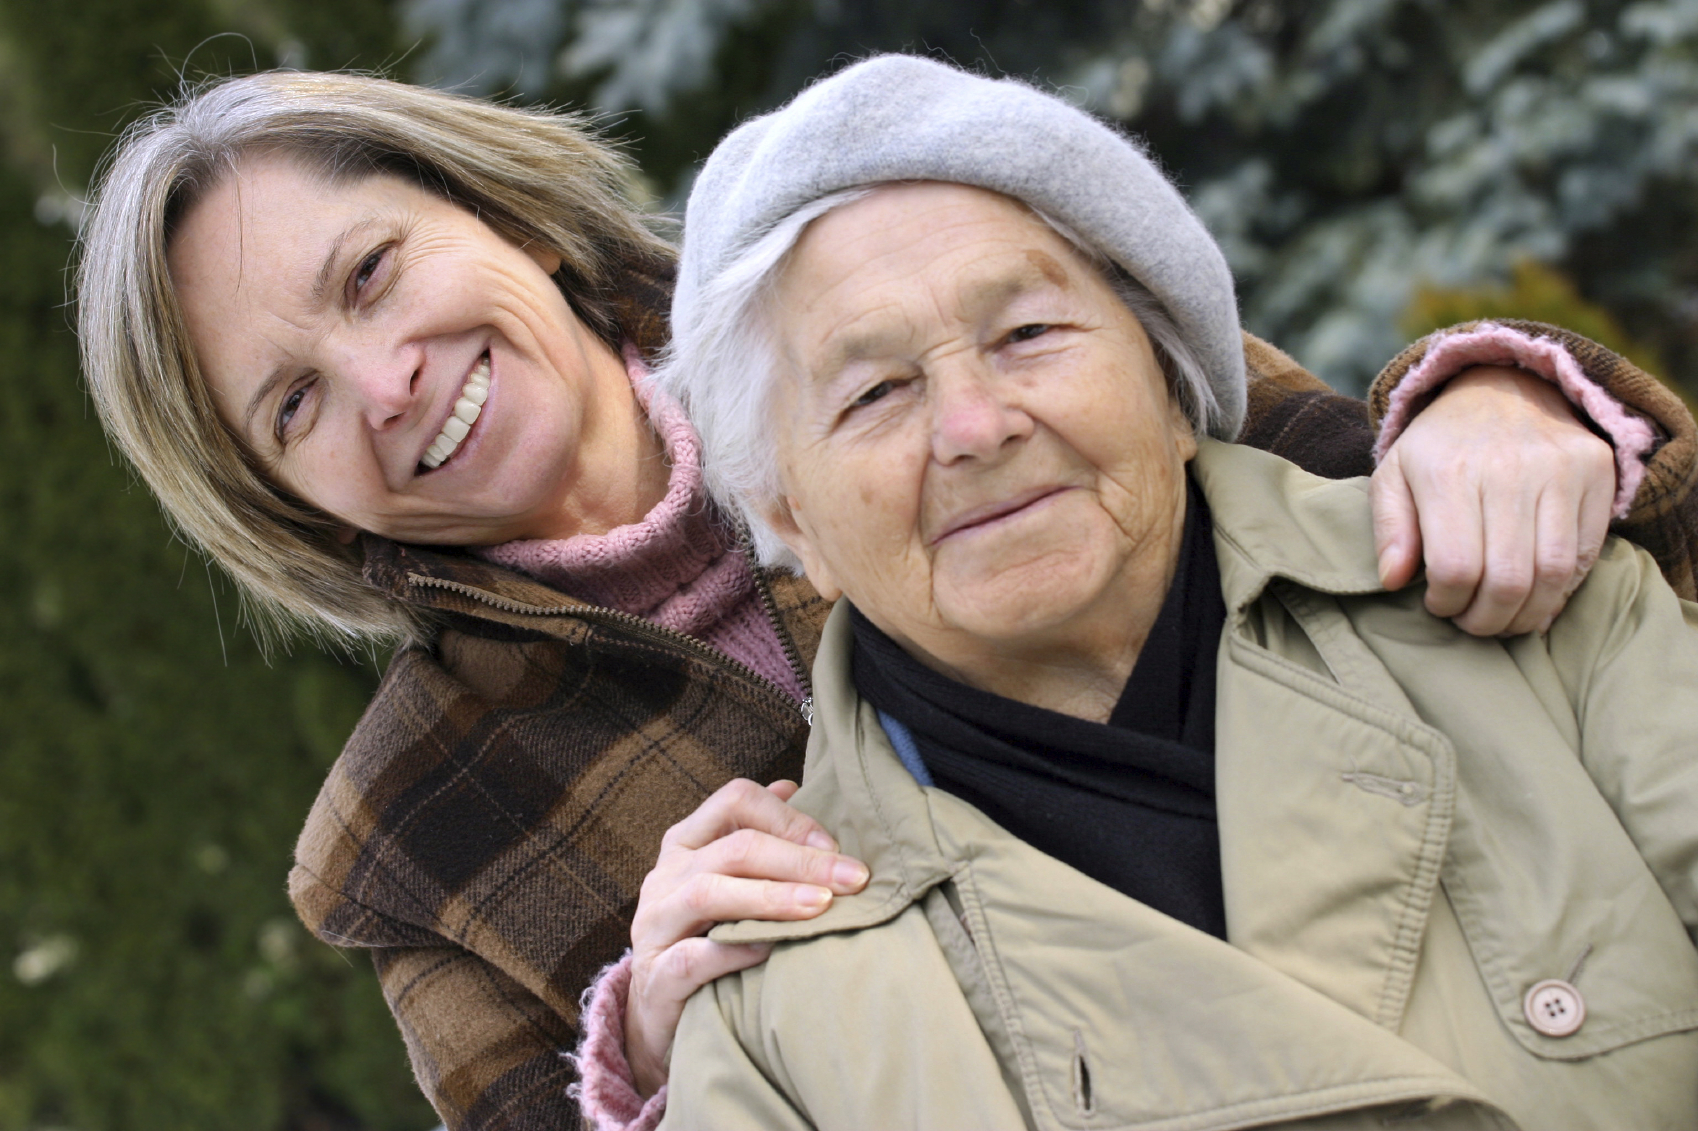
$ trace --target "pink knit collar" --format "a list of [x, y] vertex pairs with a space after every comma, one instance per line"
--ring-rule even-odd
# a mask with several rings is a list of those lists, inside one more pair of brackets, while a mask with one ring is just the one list
[[517, 540], [473, 551], [495, 564], [522, 571], [590, 603], [637, 615], [681, 632], [699, 635], [752, 593], [755, 577], [745, 555], [737, 549], [737, 538], [707, 499], [702, 484], [699, 439], [678, 404], [647, 381], [647, 369], [634, 347], [626, 346], [625, 360], [636, 396], [665, 447], [670, 466], [667, 495], [640, 521], [599, 535], [579, 535], [563, 539]]

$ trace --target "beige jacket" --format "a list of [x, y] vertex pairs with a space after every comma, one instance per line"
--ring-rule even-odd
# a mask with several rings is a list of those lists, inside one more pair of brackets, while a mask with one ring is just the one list
[[[688, 1005], [674, 1051], [666, 1127], [897, 1129], [1326, 1127], [1515, 1128], [1698, 1129], [1698, 1122], [1698, 638], [1698, 607], [1677, 601], [1647, 555], [1615, 541], [1548, 636], [1478, 641], [1422, 611], [1419, 591], [1386, 595], [1377, 583], [1364, 481], [1323, 482], [1259, 451], [1206, 443], [1194, 466], [1212, 510], [1228, 620], [1219, 656], [1217, 743], [1218, 810], [1229, 943], [1207, 936], [1102, 886], [1012, 837], [964, 802], [913, 781], [849, 680], [850, 635], [840, 609], [828, 624], [815, 669], [817, 713], [798, 805], [819, 817], [875, 874], [868, 888], [808, 924], [729, 924], [715, 938], [780, 941], [768, 963], [705, 987]], [[1549, 978], [1571, 982], [1586, 1019], [1571, 1036], [1545, 1036], [1530, 1023], [1523, 997]]]

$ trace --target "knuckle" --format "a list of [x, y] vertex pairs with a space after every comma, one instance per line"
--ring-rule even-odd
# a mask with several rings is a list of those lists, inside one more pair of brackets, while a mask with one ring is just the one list
[[1471, 556], [1442, 548], [1429, 551], [1426, 567], [1429, 584], [1444, 589], [1471, 589], [1479, 582], [1480, 566]]
[[703, 873], [692, 877], [681, 889], [680, 896], [685, 907], [697, 918], [706, 919], [714, 918], [712, 913], [717, 906], [722, 889], [721, 877], [713, 873]]
[[729, 782], [718, 791], [718, 795], [722, 795], [724, 799], [738, 808], [757, 802], [766, 791], [760, 785], [748, 778], [737, 778]]
[[693, 940], [683, 940], [666, 949], [657, 965], [660, 973], [668, 980], [693, 985], [700, 965], [700, 957], [697, 947], [690, 945]]
[[719, 856], [723, 866], [749, 866], [759, 858], [764, 839], [763, 835], [756, 830], [743, 828], [729, 834], [719, 840]]
[[1536, 554], [1535, 571], [1540, 583], [1560, 584], [1566, 581], [1580, 566], [1580, 559], [1573, 547], [1560, 546], [1539, 549]]
[[1480, 587], [1480, 592], [1487, 602], [1498, 605], [1518, 605], [1532, 589], [1533, 573], [1529, 565], [1518, 564], [1514, 566], [1495, 569], [1485, 578]]

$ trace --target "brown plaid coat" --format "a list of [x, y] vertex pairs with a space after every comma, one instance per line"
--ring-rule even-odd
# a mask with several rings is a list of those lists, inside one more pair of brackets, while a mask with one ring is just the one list
[[[322, 790], [299, 842], [289, 889], [303, 921], [327, 943], [369, 949], [424, 1090], [452, 1129], [550, 1131], [575, 1125], [578, 1116], [563, 1092], [572, 1072], [559, 1053], [577, 1041], [578, 997], [598, 967], [622, 954], [641, 882], [656, 857], [662, 833], [733, 776], [763, 781], [800, 775], [806, 728], [794, 705], [760, 678], [707, 648], [633, 618], [592, 609], [535, 581], [462, 555], [367, 539], [367, 576], [380, 590], [428, 610], [441, 626], [432, 646], [401, 650]], [[1654, 550], [1684, 595], [1692, 596], [1694, 554], [1698, 552], [1698, 475], [1692, 420], [1675, 397], [1620, 358], [1569, 334], [1562, 337], [1596, 379], [1657, 422], [1666, 437], [1624, 533]], [[1365, 403], [1338, 396], [1281, 352], [1246, 336], [1252, 380], [1246, 442], [1281, 454], [1318, 473], [1338, 478], [1368, 472], [1374, 419]], [[775, 616], [805, 663], [811, 663], [827, 607], [803, 580], [764, 573]], [[1421, 342], [1394, 361], [1371, 395], [1373, 411], [1383, 411], [1386, 391], [1425, 351]]]

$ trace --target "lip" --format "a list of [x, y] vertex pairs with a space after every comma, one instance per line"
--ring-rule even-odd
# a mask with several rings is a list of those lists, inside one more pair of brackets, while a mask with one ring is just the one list
[[453, 394], [442, 408], [425, 444], [415, 454], [414, 471], [415, 477], [441, 472], [458, 463], [480, 437], [489, 402], [485, 402], [484, 409], [450, 457], [436, 468], [427, 468], [423, 462], [424, 453], [440, 434], [458, 399], [460, 392], [481, 360], [488, 356], [490, 365], [490, 385], [492, 391], [495, 383], [495, 364], [492, 349], [486, 345], [473, 359], [456, 384]]
[[1028, 491], [1004, 500], [969, 509], [952, 518], [943, 531], [932, 539], [933, 546], [955, 536], [975, 532], [1042, 505], [1071, 489], [1066, 486], [1047, 486]]

